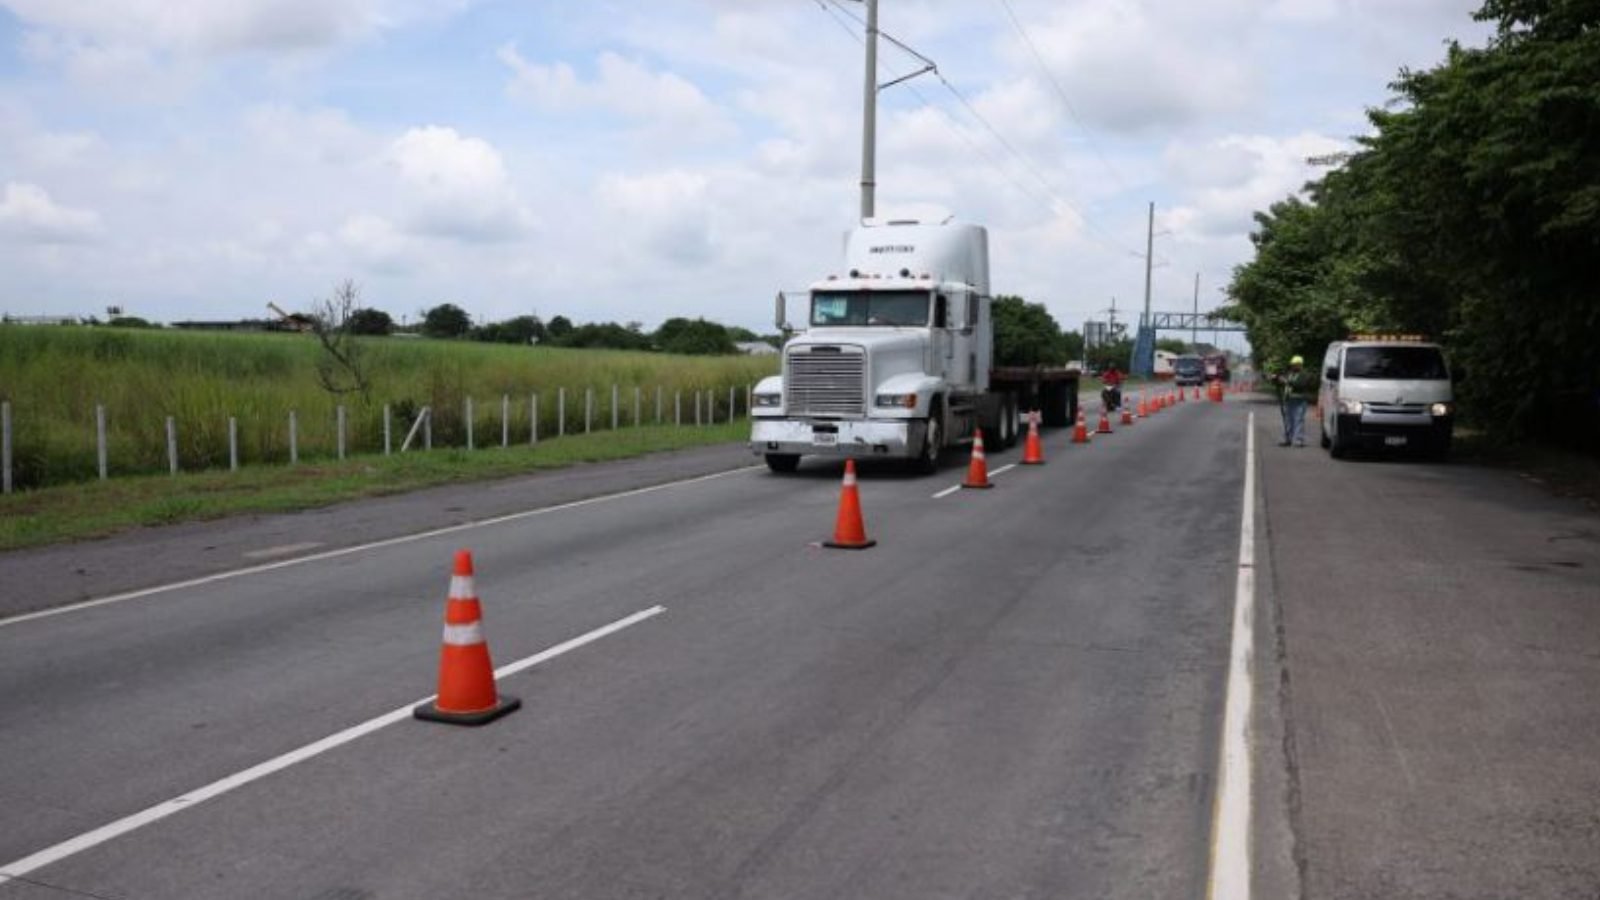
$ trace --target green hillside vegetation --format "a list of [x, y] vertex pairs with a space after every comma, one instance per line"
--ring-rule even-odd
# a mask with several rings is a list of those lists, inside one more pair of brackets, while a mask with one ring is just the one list
[[674, 395], [682, 391], [685, 421], [693, 421], [693, 392], [715, 388], [718, 421], [727, 417], [728, 389], [734, 387], [742, 416], [746, 386], [777, 370], [776, 357], [700, 356], [388, 337], [357, 338], [370, 391], [332, 395], [319, 385], [317, 366], [324, 352], [310, 335], [208, 333], [76, 327], [0, 326], [0, 396], [14, 407], [16, 483], [27, 488], [96, 478], [95, 405], [106, 405], [111, 474], [166, 472], [165, 416], [176, 416], [182, 469], [228, 467], [227, 419], [238, 417], [242, 464], [286, 463], [289, 457], [287, 416], [297, 410], [301, 460], [326, 459], [336, 454], [335, 406], [346, 404], [350, 453], [382, 452], [382, 406], [392, 406], [396, 450], [416, 412], [426, 405], [434, 410], [433, 440], [436, 447], [465, 444], [464, 401], [473, 398], [476, 445], [499, 444], [502, 395], [512, 397], [512, 442], [527, 442], [530, 432], [530, 396], [538, 391], [541, 439], [556, 434], [557, 388], [567, 389], [566, 433], [583, 430], [583, 390], [595, 390], [594, 428], [609, 428], [611, 385], [621, 387], [621, 423], [631, 424], [634, 387], [643, 389], [643, 422], [654, 421], [656, 388], [663, 390], [666, 421], [672, 421]]
[[1375, 133], [1359, 140], [1358, 149], [1308, 188], [1309, 200], [1287, 199], [1256, 215], [1255, 259], [1237, 270], [1230, 289], [1234, 315], [1245, 322], [1261, 363], [1280, 366], [1293, 353], [1319, 361], [1327, 344], [1352, 332], [1420, 332], [1440, 339], [1468, 375], [1459, 392], [1464, 417], [1502, 441], [1531, 435], [1600, 453], [1600, 4], [1575, 0], [1488, 0], [1476, 15], [1498, 27], [1483, 49], [1451, 45], [1446, 62], [1428, 71], [1400, 73], [1394, 102], [1368, 113]]

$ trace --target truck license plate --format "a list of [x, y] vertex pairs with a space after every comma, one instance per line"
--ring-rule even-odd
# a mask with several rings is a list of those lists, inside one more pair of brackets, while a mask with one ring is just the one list
[[815, 432], [813, 436], [815, 445], [837, 445], [837, 434], [826, 432]]
[[1404, 436], [1386, 436], [1384, 442], [1386, 446], [1403, 446], [1407, 444], [1408, 438]]

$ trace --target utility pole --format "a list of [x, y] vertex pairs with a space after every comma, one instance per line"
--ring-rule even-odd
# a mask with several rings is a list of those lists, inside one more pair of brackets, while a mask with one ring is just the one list
[[860, 214], [862, 219], [872, 218], [875, 214], [875, 134], [877, 83], [878, 0], [866, 0], [866, 14], [864, 104]]
[[1147, 243], [1144, 300], [1144, 312], [1141, 324], [1148, 327], [1151, 323], [1151, 304], [1153, 253], [1153, 226], [1154, 204], [1151, 200], [1148, 209]]
[[1198, 331], [1198, 295], [1199, 289], [1200, 273], [1196, 272], [1194, 286], [1194, 304], [1193, 308], [1194, 316], [1192, 322], [1191, 351], [1197, 347], [1198, 341], [1197, 335]]

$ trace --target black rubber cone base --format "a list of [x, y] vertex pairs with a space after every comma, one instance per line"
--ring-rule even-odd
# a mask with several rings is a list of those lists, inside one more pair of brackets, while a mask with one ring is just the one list
[[1019, 465], [1043, 465], [1047, 462], [1042, 459], [1038, 460], [1023, 460], [1019, 462]]
[[823, 546], [836, 549], [859, 550], [867, 549], [876, 545], [876, 540], [869, 539], [861, 543], [840, 543], [833, 541], [827, 541], [823, 543]]
[[965, 489], [990, 489], [994, 487], [994, 485], [991, 481], [987, 483], [979, 484], [964, 483], [960, 486]]
[[501, 694], [495, 706], [485, 710], [466, 713], [449, 712], [438, 709], [434, 701], [418, 705], [413, 708], [414, 717], [420, 720], [471, 726], [483, 725], [520, 708], [521, 702], [519, 698]]

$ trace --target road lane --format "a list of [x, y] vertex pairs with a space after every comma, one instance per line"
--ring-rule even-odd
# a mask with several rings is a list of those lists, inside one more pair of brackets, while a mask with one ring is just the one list
[[1600, 516], [1501, 470], [1399, 459], [1331, 460], [1323, 450], [1272, 447], [1274, 416], [1258, 416], [1263, 502], [1269, 516], [1272, 578], [1261, 587], [1281, 618], [1284, 708], [1297, 860], [1310, 898], [1571, 898], [1600, 896], [1600, 757], [1593, 752], [1600, 740]]
[[[1082, 449], [1051, 435], [1047, 466], [1011, 471], [996, 490], [933, 501], [927, 481], [865, 466], [862, 491], [873, 552], [840, 555], [809, 546], [831, 528], [839, 467], [813, 464], [791, 479], [759, 473], [484, 529], [473, 537], [492, 648], [501, 660], [658, 601], [670, 608], [660, 619], [507, 685], [528, 707], [475, 733], [406, 723], [35, 874], [75, 890], [157, 896], [207, 896], [220, 882], [239, 895], [309, 896], [338, 889], [404, 896], [559, 896], [924, 896], [1049, 891], [1070, 896], [1192, 895], [1202, 881], [1237, 529], [1242, 421], [1232, 409], [1200, 406], [1168, 412]], [[0, 768], [0, 790], [68, 811], [72, 825], [162, 800], [415, 697], [431, 673], [450, 537], [292, 568], [0, 631], [0, 702], [35, 704], [0, 730], [9, 746], [81, 748], [56, 765]], [[72, 831], [6, 806], [7, 860]], [[56, 644], [89, 648], [57, 665], [17, 662]], [[132, 661], [136, 672], [104, 702], [94, 695]]]

